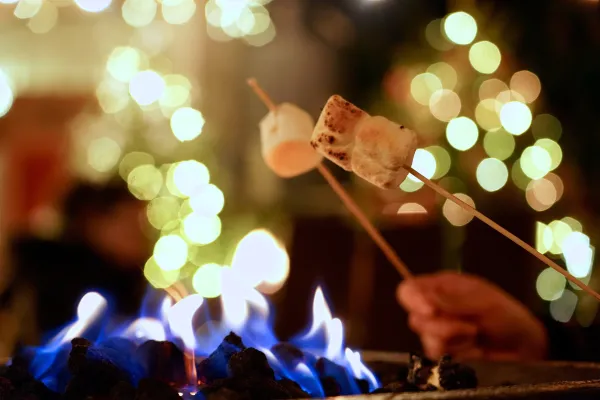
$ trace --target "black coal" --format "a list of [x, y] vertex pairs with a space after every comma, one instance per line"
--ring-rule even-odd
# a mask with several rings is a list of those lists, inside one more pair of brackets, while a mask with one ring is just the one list
[[[0, 367], [0, 400], [181, 400], [179, 390], [187, 384], [184, 353], [175, 345], [167, 341], [148, 341], [139, 346], [124, 338], [112, 338], [95, 345], [83, 338], [72, 339], [68, 357], [56, 357], [53, 366], [55, 379], [64, 382], [62, 393], [54, 392], [30, 374], [31, 357], [24, 352], [14, 357], [9, 366]], [[321, 394], [306, 392], [299, 383], [286, 378], [269, 365], [266, 355], [257, 349], [245, 346], [239, 336], [231, 332], [211, 355], [197, 362], [198, 387], [196, 392], [186, 394], [187, 398], [194, 400], [265, 400], [310, 398]], [[444, 357], [437, 363], [417, 355], [412, 355], [408, 368], [397, 368], [393, 374], [381, 375], [383, 386], [374, 393], [393, 393], [472, 388], [478, 384], [472, 369], [453, 362], [449, 357]], [[285, 368], [292, 368], [300, 362], [310, 366], [317, 373], [323, 392], [326, 396], [349, 395], [348, 387], [357, 388], [363, 395], [369, 393], [369, 383], [365, 381], [348, 377], [344, 368], [325, 358], [316, 358], [287, 343], [281, 343], [270, 349]]]

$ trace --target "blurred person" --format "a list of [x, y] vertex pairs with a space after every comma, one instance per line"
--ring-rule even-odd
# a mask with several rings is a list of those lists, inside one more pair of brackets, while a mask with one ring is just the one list
[[64, 226], [62, 234], [56, 240], [47, 240], [29, 236], [14, 241], [12, 253], [16, 274], [12, 288], [13, 295], [19, 292], [27, 292], [35, 317], [34, 329], [38, 334], [52, 331], [71, 321], [74, 317], [79, 299], [88, 291], [97, 291], [107, 296], [116, 313], [132, 316], [139, 308], [145, 287], [142, 269], [151, 252], [150, 243], [144, 233], [145, 203], [132, 196], [124, 184], [112, 183], [102, 187], [81, 183], [75, 186], [67, 196], [63, 204]]
[[600, 343], [598, 343], [598, 326], [592, 326], [588, 328], [573, 327], [548, 319], [539, 318], [532, 314], [524, 305], [494, 284], [476, 276], [451, 272], [440, 272], [432, 274], [419, 276], [401, 283], [398, 288], [397, 295], [400, 303], [408, 311], [410, 328], [419, 335], [425, 354], [432, 358], [437, 358], [446, 353], [462, 359], [477, 359], [533, 361], [546, 359], [600, 361]]

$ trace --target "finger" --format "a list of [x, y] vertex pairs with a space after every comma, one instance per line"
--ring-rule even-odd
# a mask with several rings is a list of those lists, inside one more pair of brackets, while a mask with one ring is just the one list
[[426, 335], [421, 336], [421, 341], [423, 348], [424, 353], [428, 358], [433, 359], [438, 359], [445, 354], [445, 347], [443, 343], [437, 337]]
[[434, 301], [427, 295], [428, 291], [423, 290], [422, 285], [415, 279], [408, 280], [403, 282], [398, 286], [396, 294], [399, 302], [409, 313], [415, 313], [427, 316], [430, 316], [435, 314], [436, 309]]
[[[435, 312], [463, 316], [480, 316], [489, 310], [490, 301], [486, 301], [482, 294], [489, 288], [488, 294], [497, 292], [488, 282], [474, 276], [464, 275], [454, 272], [441, 272], [436, 274], [419, 276], [404, 282], [398, 289], [398, 296], [401, 303], [409, 312], [426, 313], [431, 314]], [[484, 301], [473, 301], [478, 298]]]
[[458, 319], [450, 318], [442, 316], [429, 317], [414, 313], [409, 316], [409, 327], [419, 335], [424, 335], [433, 336], [446, 343], [451, 344], [454, 342], [463, 342], [466, 340], [475, 340], [478, 333], [478, 327], [472, 323]]

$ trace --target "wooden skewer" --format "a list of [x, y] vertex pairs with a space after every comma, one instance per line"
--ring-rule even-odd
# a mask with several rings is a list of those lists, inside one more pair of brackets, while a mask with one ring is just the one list
[[600, 301], [600, 295], [595, 291], [550, 259], [536, 250], [531, 246], [486, 216], [468, 204], [452, 194], [420, 173], [410, 166], [404, 166], [408, 171], [422, 181], [426, 185], [439, 194], [458, 205], [467, 212], [480, 220], [527, 251], [541, 261], [562, 275], [571, 282]]
[[[405, 280], [413, 276], [406, 265], [401, 260], [395, 251], [354, 201], [341, 184], [324, 164], [320, 163], [317, 167], [317, 169], [341, 200], [346, 207], [353, 215], [380, 249], [389, 261], [397, 270]], [[276, 111], [276, 106], [270, 97], [259, 85], [256, 79], [252, 78], [247, 81], [248, 84], [267, 107], [271, 111]]]

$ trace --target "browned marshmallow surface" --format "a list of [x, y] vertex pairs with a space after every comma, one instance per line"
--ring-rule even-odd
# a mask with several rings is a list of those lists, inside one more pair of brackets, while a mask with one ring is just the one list
[[379, 187], [387, 189], [396, 188], [404, 181], [408, 174], [403, 165], [411, 165], [417, 146], [417, 137], [414, 132], [381, 116], [374, 116], [366, 119], [357, 126], [354, 149], [352, 157], [352, 169], [357, 175]]
[[355, 128], [360, 121], [369, 115], [351, 103], [345, 100], [340, 95], [333, 95], [327, 102], [319, 118], [312, 134], [311, 146], [332, 161], [348, 171], [352, 170], [351, 162], [351, 158], [354, 142]]
[[399, 186], [409, 173], [402, 166], [411, 164], [417, 147], [417, 137], [414, 132], [383, 117], [377, 116], [372, 117], [336, 94], [330, 98], [324, 108], [313, 132], [311, 143], [313, 147], [327, 158], [346, 170], [353, 171], [359, 176], [377, 186], [386, 189], [395, 188]]

